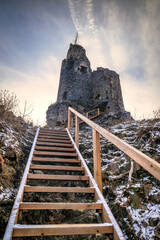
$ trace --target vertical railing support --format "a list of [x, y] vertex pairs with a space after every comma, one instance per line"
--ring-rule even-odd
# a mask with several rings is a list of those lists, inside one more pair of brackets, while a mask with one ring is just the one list
[[71, 111], [72, 110], [68, 109], [68, 129], [70, 133], [71, 121]]
[[100, 109], [98, 107], [98, 117], [100, 114]]
[[93, 130], [93, 155], [94, 171], [94, 177], [96, 181], [101, 192], [102, 192], [102, 179], [101, 168], [101, 164], [100, 147], [100, 143], [99, 134], [94, 128]]
[[75, 142], [78, 149], [79, 147], [79, 119], [75, 114]]

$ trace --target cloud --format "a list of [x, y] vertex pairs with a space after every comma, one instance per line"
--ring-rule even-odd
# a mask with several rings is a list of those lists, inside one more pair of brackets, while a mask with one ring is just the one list
[[[77, 6], [77, 1], [68, 0], [72, 3], [72, 11], [74, 11], [73, 21], [77, 21], [78, 28], [81, 29], [80, 42], [87, 50], [87, 54], [91, 62], [91, 65], [94, 69], [98, 66], [102, 66], [116, 71], [120, 74], [125, 105], [127, 109], [130, 109], [134, 115], [136, 107], [137, 117], [142, 117], [142, 115], [151, 115], [152, 111], [158, 108], [160, 100], [159, 62], [160, 50], [159, 46], [160, 38], [160, 17], [159, 13], [160, 9], [160, 0], [155, 0], [129, 1], [118, 0], [110, 1], [103, 1], [98, 2], [98, 9], [96, 12], [96, 1], [89, 0], [83, 2], [87, 3], [84, 11], [81, 0]], [[83, 28], [79, 12], [83, 14], [82, 19], [86, 16], [85, 28]]]
[[36, 123], [37, 119], [40, 124], [44, 123], [45, 115], [47, 109], [50, 104], [56, 101], [57, 96], [59, 77], [60, 67], [60, 63], [53, 55], [49, 55], [44, 59], [40, 60], [37, 64], [36, 70], [34, 73], [30, 72], [21, 72], [11, 68], [4, 66], [0, 65], [0, 71], [3, 76], [4, 81], [1, 81], [1, 89], [6, 89], [11, 92], [15, 92], [17, 96], [21, 103], [21, 108], [23, 108], [25, 100], [27, 100], [28, 104], [32, 104], [34, 108], [32, 115], [32, 117]]

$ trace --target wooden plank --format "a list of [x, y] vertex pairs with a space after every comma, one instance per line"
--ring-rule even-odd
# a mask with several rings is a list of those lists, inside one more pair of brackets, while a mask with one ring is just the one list
[[64, 140], [54, 139], [56, 140], [52, 139], [47, 139], [41, 138], [37, 138], [37, 141], [40, 142], [46, 142], [59, 143], [71, 143], [71, 141], [69, 140]]
[[43, 150], [58, 151], [73, 152], [75, 152], [75, 149], [73, 148], [67, 148], [57, 147], [53, 147], [39, 146], [35, 146], [35, 150]]
[[24, 192], [59, 192], [64, 193], [62, 192], [67, 193], [67, 192], [82, 193], [94, 193], [94, 188], [89, 188], [91, 187], [86, 188], [74, 187], [57, 187], [35, 186], [27, 186], [27, 184], [24, 188]]
[[112, 224], [108, 223], [103, 223], [101, 224], [59, 224], [39, 225], [20, 225], [18, 224], [14, 226], [13, 237], [37, 236], [41, 236], [62, 235], [68, 235], [87, 234], [94, 234], [113, 233], [113, 228]]
[[102, 194], [99, 188], [88, 167], [79, 150], [76, 146], [72, 137], [68, 130], [67, 128], [67, 130], [68, 134], [75, 148], [78, 155], [78, 157], [81, 161], [82, 166], [86, 167], [85, 168], [85, 174], [89, 176], [89, 186], [95, 188], [95, 196], [96, 200], [100, 200], [103, 203], [102, 218], [104, 222], [111, 222], [113, 225], [113, 230], [114, 240], [125, 240], [124, 236], [118, 224], [111, 211]]
[[33, 153], [36, 142], [40, 127], [38, 127], [35, 136], [30, 153], [26, 166], [24, 172], [23, 177], [21, 181], [19, 189], [14, 203], [10, 217], [4, 236], [3, 240], [11, 240], [12, 238], [13, 227], [15, 223], [17, 223], [18, 216], [19, 204], [21, 200], [22, 202], [23, 195], [23, 191], [25, 183], [26, 185], [27, 179], [27, 175], [29, 171], [30, 165], [33, 155]]
[[71, 175], [57, 175], [41, 174], [28, 174], [27, 178], [30, 179], [49, 180], [56, 180], [71, 181], [88, 181], [89, 179], [89, 177], [87, 176]]
[[64, 137], [58, 136], [40, 136], [39, 134], [38, 139], [44, 138], [45, 139], [54, 139], [65, 140], [69, 140], [69, 137], [68, 136]]
[[84, 171], [84, 167], [79, 167], [65, 166], [61, 166], [45, 165], [36, 165], [32, 164], [30, 167], [30, 169], [35, 169], [48, 170], [52, 170], [67, 171]]
[[76, 115], [75, 117], [75, 142], [78, 148], [79, 148], [79, 119]]
[[68, 129], [70, 133], [71, 121], [71, 112], [72, 111], [68, 110]]
[[64, 132], [66, 133], [66, 130], [64, 129], [52, 129], [42, 128], [41, 126], [40, 131], [41, 132], [61, 132], [59, 133]]
[[52, 142], [38, 142], [37, 141], [36, 146], [51, 146], [64, 147], [72, 147], [73, 149], [73, 145], [71, 144], [64, 143], [60, 143], [54, 142], [56, 143]]
[[40, 203], [42, 202], [37, 203], [29, 202], [21, 203], [20, 204], [20, 210], [26, 210], [26, 209], [30, 210], [34, 210], [39, 209], [37, 210], [52, 209], [69, 209], [76, 210], [95, 209], [102, 209], [102, 203], [50, 203], [46, 202]]
[[68, 137], [67, 131], [66, 133], [61, 133], [49, 132], [47, 133], [43, 132], [39, 132], [39, 135], [46, 136], [46, 135], [49, 136], [61, 136]]
[[34, 155], [38, 155], [49, 156], [64, 156], [73, 157], [77, 157], [77, 153], [72, 153], [58, 152], [53, 152], [39, 151], [34, 151]]
[[43, 162], [49, 162], [64, 163], [77, 163], [77, 164], [81, 162], [80, 160], [76, 159], [72, 159], [58, 158], [50, 158], [38, 157], [34, 157], [33, 156], [32, 161]]
[[95, 130], [93, 128], [93, 154], [94, 170], [94, 177], [96, 181], [101, 192], [102, 192], [102, 180], [101, 167], [101, 163], [100, 148], [100, 144], [99, 133]]
[[72, 108], [70, 106], [69, 109], [70, 110], [80, 118], [84, 121], [90, 126], [97, 131], [103, 136], [116, 146], [130, 157], [145, 169], [150, 173], [156, 178], [159, 180], [160, 180], [160, 163], [157, 162], [138, 150], [127, 143], [121, 139], [111, 133], [105, 129], [101, 127], [97, 124], [93, 122]]

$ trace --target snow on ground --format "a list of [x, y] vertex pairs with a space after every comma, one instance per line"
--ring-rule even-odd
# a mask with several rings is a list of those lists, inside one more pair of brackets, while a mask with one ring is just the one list
[[[124, 207], [127, 213], [121, 225], [122, 229], [125, 221], [127, 227], [132, 229], [133, 234], [131, 238], [127, 229], [123, 229], [125, 235], [126, 239], [144, 239], [148, 240], [159, 239], [158, 232], [160, 232], [160, 185], [157, 180], [144, 170], [136, 163], [134, 163], [134, 170], [132, 178], [132, 185], [129, 189], [128, 182], [128, 174], [116, 181], [116, 178], [130, 170], [131, 159], [106, 140], [106, 139], [102, 137], [100, 138], [101, 144], [102, 174], [103, 178], [103, 185], [104, 193], [106, 193], [106, 200], [112, 208], [117, 203], [120, 207], [120, 211]], [[110, 127], [109, 131], [146, 154], [150, 157], [160, 162], [160, 121], [155, 120], [134, 121], [126, 122]], [[90, 169], [93, 173], [93, 158], [92, 135], [90, 127], [80, 128], [80, 150]], [[110, 197], [109, 193], [114, 195]], [[121, 219], [117, 220], [121, 222]], [[72, 132], [74, 134], [73, 129]]]

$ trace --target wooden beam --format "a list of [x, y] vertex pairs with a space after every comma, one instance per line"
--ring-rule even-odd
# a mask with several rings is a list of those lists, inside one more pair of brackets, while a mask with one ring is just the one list
[[70, 133], [71, 121], [71, 112], [68, 108], [68, 129]]
[[64, 171], [84, 171], [84, 167], [65, 166], [45, 165], [39, 165], [35, 164], [37, 165], [32, 164], [31, 166], [30, 164], [30, 169], [34, 169], [49, 170]]
[[60, 143], [54, 142], [56, 143], [52, 142], [38, 142], [37, 141], [36, 146], [50, 146], [65, 147], [69, 147], [73, 148], [73, 145], [69, 143]]
[[79, 193], [94, 193], [94, 188], [88, 188], [72, 187], [57, 187], [35, 186], [27, 186], [27, 184], [24, 188], [24, 192], [57, 192], [66, 193], [70, 192]]
[[100, 224], [59, 224], [39, 225], [20, 225], [18, 224], [14, 226], [13, 237], [37, 236], [41, 236], [60, 235], [66, 235], [93, 234], [113, 233], [113, 228], [112, 224], [108, 223], [104, 223]]
[[68, 209], [77, 210], [94, 209], [102, 209], [102, 203], [53, 203], [43, 202], [36, 203], [30, 202], [26, 202], [24, 203], [20, 203], [20, 210], [39, 210], [60, 209]]
[[38, 139], [42, 139], [40, 138], [48, 140], [46, 139], [53, 139], [56, 140], [54, 139], [65, 140], [69, 140], [68, 136], [63, 137], [59, 136], [46, 136], [48, 135], [43, 136], [39, 135], [38, 138]]
[[59, 133], [64, 132], [66, 133], [66, 130], [64, 129], [59, 130], [61, 129], [52, 129], [42, 128], [41, 126], [40, 131], [41, 132], [61, 132]]
[[75, 142], [78, 149], [79, 147], [79, 119], [76, 115], [75, 117]]
[[160, 180], [160, 163], [157, 162], [138, 150], [127, 143], [121, 139], [111, 133], [105, 129], [101, 127], [97, 124], [93, 122], [75, 110], [73, 108], [69, 107], [70, 110], [81, 119], [84, 121], [95, 130], [99, 132], [101, 135], [107, 139], [130, 157], [136, 162], [140, 165], [150, 173], [156, 178], [159, 180]]
[[43, 150], [56, 151], [60, 151], [71, 152], [75, 152], [75, 149], [73, 148], [68, 148], [56, 147], [52, 147], [48, 146], [50, 147], [44, 146], [35, 146], [35, 150]]
[[27, 178], [29, 179], [42, 180], [55, 180], [70, 181], [88, 181], [89, 179], [89, 177], [87, 176], [71, 175], [59, 175], [43, 174], [28, 174]]
[[81, 161], [77, 159], [69, 159], [65, 158], [67, 159], [63, 158], [50, 158], [38, 157], [34, 157], [33, 156], [32, 161], [41, 162], [48, 162], [63, 163], [75, 163], [79, 164]]
[[72, 142], [77, 152], [78, 156], [78, 157], [81, 161], [82, 166], [86, 167], [85, 168], [85, 174], [89, 176], [89, 186], [95, 188], [95, 197], [96, 201], [99, 200], [103, 203], [102, 218], [104, 222], [109, 222], [113, 224], [113, 230], [114, 240], [125, 240], [124, 236], [118, 224], [111, 211], [102, 194], [99, 188], [88, 167], [79, 150], [74, 142], [74, 141], [71, 135], [68, 130], [67, 131]]
[[40, 151], [34, 151], [34, 155], [50, 156], [64, 156], [73, 157], [77, 157], [77, 153], [72, 153], [58, 152], [54, 152]]
[[93, 155], [94, 171], [94, 177], [96, 181], [101, 192], [102, 192], [102, 180], [101, 167], [101, 163], [100, 148], [100, 144], [99, 133], [95, 130], [93, 128]]
[[50, 136], [55, 136], [68, 137], [67, 133], [45, 133], [41, 132], [40, 131], [39, 136], [47, 136], [45, 135]]
[[59, 143], [71, 143], [71, 141], [69, 140], [64, 140], [60, 139], [62, 140], [56, 139], [47, 139], [41, 138], [37, 138], [37, 141], [40, 142], [46, 142]]

